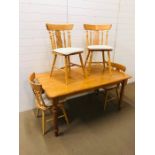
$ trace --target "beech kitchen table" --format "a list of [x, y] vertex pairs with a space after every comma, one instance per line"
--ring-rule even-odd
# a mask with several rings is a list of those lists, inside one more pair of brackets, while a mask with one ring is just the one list
[[64, 74], [62, 71], [58, 70], [54, 71], [52, 77], [50, 77], [50, 72], [44, 73], [37, 73], [36, 76], [37, 79], [42, 86], [48, 98], [52, 100], [53, 102], [53, 113], [54, 121], [53, 121], [55, 137], [56, 136], [60, 135], [59, 134], [57, 119], [57, 109], [58, 111], [57, 104], [59, 100], [59, 99], [66, 98], [70, 96], [75, 95], [81, 93], [87, 92], [101, 88], [103, 88], [107, 86], [116, 84], [121, 83], [120, 96], [118, 107], [118, 109], [120, 109], [125, 86], [126, 85], [128, 80], [128, 79], [132, 77], [126, 74], [127, 73], [120, 72], [116, 70], [112, 70], [111, 73], [106, 69], [103, 71], [102, 65], [93, 65], [91, 70], [91, 74], [86, 76], [86, 78], [83, 77], [83, 73], [80, 68], [72, 68], [68, 85], [66, 85], [65, 80]]

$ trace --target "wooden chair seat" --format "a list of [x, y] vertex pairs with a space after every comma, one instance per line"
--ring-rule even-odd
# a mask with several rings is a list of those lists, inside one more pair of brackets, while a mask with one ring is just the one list
[[69, 47], [67, 48], [58, 48], [53, 50], [54, 52], [64, 55], [70, 55], [79, 53], [83, 53], [84, 49], [82, 48]]
[[112, 51], [114, 49], [110, 46], [106, 45], [89, 45], [88, 48], [88, 50], [99, 51]]

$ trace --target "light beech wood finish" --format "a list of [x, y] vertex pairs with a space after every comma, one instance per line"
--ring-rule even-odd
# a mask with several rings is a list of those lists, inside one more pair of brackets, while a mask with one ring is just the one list
[[[49, 110], [52, 113], [54, 110], [54, 108], [52, 104], [51, 105], [51, 106], [45, 104], [44, 99], [43, 100], [42, 95], [44, 91], [42, 88], [42, 85], [38, 83], [35, 82], [36, 77], [35, 73], [32, 73], [29, 78], [29, 82], [30, 84], [35, 97], [35, 102], [37, 110], [37, 112], [36, 116], [38, 117], [39, 115], [39, 111], [41, 111], [42, 117], [42, 130], [43, 136], [46, 132], [46, 124], [47, 122], [52, 120], [53, 119], [47, 120], [46, 119], [45, 111]], [[63, 115], [59, 116], [59, 118], [64, 117], [67, 124], [69, 124], [69, 121], [64, 107], [64, 103], [58, 103], [58, 108], [62, 111]]]
[[36, 74], [37, 80], [41, 83], [44, 90], [49, 99], [52, 99], [54, 108], [55, 109], [54, 116], [55, 123], [54, 128], [55, 135], [57, 136], [59, 132], [58, 128], [57, 119], [57, 104], [59, 99], [77, 94], [86, 92], [106, 87], [106, 86], [118, 84], [122, 83], [120, 98], [118, 108], [120, 108], [123, 95], [124, 88], [127, 81], [131, 77], [128, 75], [113, 68], [110, 74], [108, 68], [105, 68], [104, 72], [102, 72], [102, 65], [98, 64], [92, 66], [92, 74], [86, 78], [84, 79], [82, 75], [79, 73], [81, 72], [79, 68], [73, 68], [71, 74], [70, 74], [72, 81], [67, 87], [64, 83], [65, 79], [63, 77], [63, 73], [57, 69], [54, 74], [54, 78], [49, 78], [50, 73], [41, 73]]
[[[112, 26], [111, 24], [102, 25], [98, 25], [84, 24], [84, 28], [86, 31], [86, 47], [88, 47], [90, 45], [108, 45], [108, 34], [109, 30], [113, 27]], [[88, 61], [88, 70], [90, 71], [91, 69], [91, 64], [95, 62], [92, 62], [93, 52], [101, 51], [102, 53], [103, 63], [102, 61], [103, 67], [104, 70], [105, 66], [105, 58], [104, 53], [107, 52], [108, 58], [108, 62], [109, 72], [111, 72], [111, 68], [110, 51], [108, 50], [101, 50], [95, 49], [91, 50], [87, 48], [88, 54], [87, 52], [87, 56], [85, 61], [85, 65], [86, 67]], [[89, 59], [89, 63], [88, 60], [88, 58]]]
[[[120, 95], [119, 97], [119, 91], [120, 83], [117, 84], [113, 85], [112, 85], [104, 88], [104, 96], [105, 94], [104, 99], [104, 110], [106, 110], [107, 104], [111, 101], [115, 99], [117, 99], [119, 103], [119, 99]], [[114, 71], [115, 70], [119, 72], [125, 72], [126, 71], [126, 67], [120, 64], [116, 63], [111, 63], [111, 65]], [[109, 99], [108, 98], [109, 93], [113, 90], [114, 90], [116, 94], [116, 97], [113, 97]], [[104, 62], [107, 63], [109, 62]]]
[[[84, 77], [86, 77], [85, 70], [83, 66], [83, 61], [81, 57], [81, 53], [84, 51], [80, 51], [69, 54], [68, 55], [56, 52], [54, 50], [58, 48], [63, 48], [72, 47], [71, 40], [71, 31], [73, 28], [73, 24], [46, 24], [46, 26], [50, 36], [53, 53], [53, 57], [54, 57], [52, 65], [51, 72], [50, 76], [52, 76], [52, 74], [54, 70], [57, 57], [57, 55], [64, 56], [65, 58], [65, 67], [64, 67], [60, 69], [65, 69], [65, 74], [66, 84], [68, 84], [70, 71], [72, 66], [77, 66], [82, 67], [82, 72], [83, 70]], [[79, 64], [72, 63], [70, 60], [70, 56], [73, 55], [78, 55], [80, 59], [81, 66], [77, 65]]]
[[112, 25], [110, 24], [97, 25], [85, 24], [84, 23], [84, 28], [87, 30], [94, 30], [99, 31], [104, 30], [102, 31], [106, 30], [110, 30], [112, 27]]

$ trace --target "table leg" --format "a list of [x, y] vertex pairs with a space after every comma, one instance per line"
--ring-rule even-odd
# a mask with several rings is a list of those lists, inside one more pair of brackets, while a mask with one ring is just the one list
[[59, 135], [58, 124], [58, 118], [57, 113], [58, 115], [58, 109], [57, 105], [58, 103], [58, 99], [56, 98], [54, 99], [53, 100], [53, 106], [52, 110], [53, 114], [53, 120], [54, 132], [55, 136], [58, 136]]
[[123, 80], [121, 83], [120, 97], [118, 106], [118, 110], [122, 109], [121, 108], [122, 101], [124, 93], [125, 87], [127, 83], [127, 80]]

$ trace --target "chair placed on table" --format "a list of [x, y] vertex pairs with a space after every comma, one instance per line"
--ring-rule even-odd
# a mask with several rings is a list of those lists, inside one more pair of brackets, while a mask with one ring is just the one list
[[[85, 63], [85, 68], [87, 64], [88, 61], [88, 70], [90, 71], [91, 69], [91, 64], [94, 63], [98, 63], [96, 62], [92, 62], [93, 57], [93, 53], [96, 52], [101, 52], [102, 54], [102, 62], [97, 62], [103, 64], [103, 69], [105, 69], [105, 52], [107, 52], [108, 58], [108, 64], [109, 72], [111, 72], [111, 67], [110, 52], [114, 49], [110, 46], [108, 46], [108, 33], [112, 26], [113, 25], [96, 25], [84, 24], [84, 28], [86, 31], [86, 47], [88, 51], [88, 52]], [[89, 63], [88, 60], [88, 58], [89, 59]]]
[[[117, 84], [109, 86], [103, 88], [104, 90], [104, 110], [106, 110], [107, 104], [111, 101], [117, 99], [119, 102], [119, 91], [120, 83]], [[115, 70], [116, 70], [120, 72], [125, 72], [126, 71], [126, 67], [120, 64], [115, 63], [111, 62], [112, 69]], [[115, 91], [116, 95], [117, 96], [110, 97], [110, 93], [111, 91]], [[107, 63], [106, 61], [105, 63]]]
[[[46, 120], [45, 113], [48, 109], [52, 114], [52, 107], [53, 109], [52, 101], [48, 99], [47, 99], [46, 95], [45, 95], [43, 90], [41, 84], [36, 80], [35, 73], [32, 73], [29, 78], [29, 82], [32, 88], [35, 98], [35, 102], [37, 110], [37, 118], [40, 110], [42, 114], [42, 131], [43, 135], [44, 135], [46, 131], [45, 132], [46, 128], [46, 124], [47, 122], [52, 120], [53, 119]], [[59, 118], [64, 117], [67, 124], [69, 124], [68, 118], [64, 107], [64, 100], [63, 100], [59, 102], [58, 107], [62, 112], [64, 114], [58, 117]]]
[[[54, 56], [53, 60], [51, 72], [50, 76], [52, 76], [53, 71], [55, 66], [56, 60], [58, 55], [63, 56], [64, 56], [65, 60], [65, 67], [63, 67], [65, 70], [65, 76], [66, 84], [68, 84], [68, 80], [70, 73], [72, 65], [73, 66], [77, 66], [82, 67], [83, 73], [85, 78], [85, 71], [83, 62], [81, 53], [82, 54], [84, 50], [85, 49], [79, 48], [71, 47], [71, 32], [70, 32], [73, 28], [73, 24], [46, 24], [47, 29], [49, 32], [52, 46], [53, 58]], [[73, 55], [78, 55], [80, 60], [81, 66], [77, 64], [73, 63], [70, 62], [70, 56], [72, 56]]]

